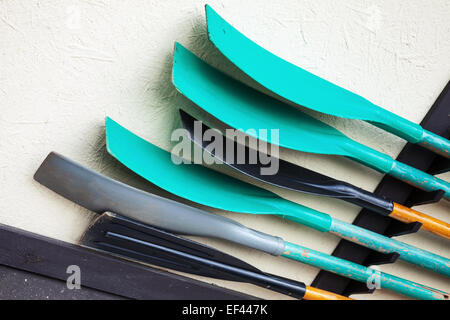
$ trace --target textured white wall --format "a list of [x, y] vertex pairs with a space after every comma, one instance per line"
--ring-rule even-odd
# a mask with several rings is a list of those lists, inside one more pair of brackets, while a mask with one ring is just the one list
[[[95, 170], [146, 190], [161, 192], [121, 166], [104, 152], [104, 117], [108, 115], [152, 142], [167, 148], [171, 131], [179, 125], [175, 108], [192, 105], [176, 92], [170, 82], [171, 59], [174, 41], [178, 41], [221, 69], [239, 78], [241, 74], [227, 62], [207, 40], [205, 31], [204, 0], [131, 1], [71, 0], [58, 1], [36, 0], [22, 1], [2, 0], [0, 4], [0, 222], [71, 242], [76, 241], [93, 215], [35, 183], [31, 177], [49, 151], [57, 151]], [[210, 4], [238, 29], [264, 47], [286, 59], [361, 95], [413, 121], [420, 121], [450, 77], [450, 4], [449, 0], [413, 1], [353, 1], [210, 0]], [[284, 158], [373, 191], [382, 175], [342, 158], [283, 151]], [[339, 240], [274, 217], [261, 217], [220, 212], [253, 228], [282, 236], [288, 240], [330, 253]], [[317, 273], [317, 269], [218, 241], [202, 239], [202, 241], [246, 260], [266, 271], [294, 278], [309, 283]], [[395, 157], [405, 143], [401, 140], [361, 122], [321, 117], [350, 136]], [[351, 222], [359, 209], [342, 202], [274, 190], [284, 196]], [[389, 266], [382, 266], [382, 270], [450, 292], [448, 279], [400, 262]], [[448, 242], [421, 232], [399, 238], [450, 258]], [[266, 298], [283, 298], [283, 296], [248, 285], [214, 281], [218, 284]], [[448, 221], [449, 203], [441, 203], [420, 208]], [[403, 298], [382, 290], [372, 296], [361, 296], [357, 298]]]

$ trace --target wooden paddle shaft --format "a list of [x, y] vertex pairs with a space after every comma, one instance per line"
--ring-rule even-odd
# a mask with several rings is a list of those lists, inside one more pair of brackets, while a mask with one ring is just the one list
[[420, 222], [422, 224], [422, 228], [445, 238], [450, 239], [450, 224], [417, 211], [394, 202], [394, 207], [392, 211], [389, 215], [391, 217], [406, 223], [416, 222]]
[[303, 299], [308, 300], [353, 300], [351, 298], [320, 289], [308, 286], [306, 288], [306, 292], [303, 298]]

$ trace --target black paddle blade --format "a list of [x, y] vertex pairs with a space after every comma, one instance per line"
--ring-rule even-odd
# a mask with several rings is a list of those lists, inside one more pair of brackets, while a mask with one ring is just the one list
[[219, 279], [250, 283], [291, 296], [300, 298], [304, 296], [306, 287], [303, 283], [277, 276], [264, 273], [258, 269], [230, 255], [196, 242], [138, 222], [107, 211], [96, 219], [83, 236], [80, 242], [83, 246], [102, 252], [119, 256], [126, 259], [130, 259], [179, 271]]
[[226, 280], [236, 280], [236, 278], [227, 274], [219, 272], [212, 268], [205, 267], [197, 261], [191, 258], [192, 255], [200, 258], [220, 262], [238, 268], [243, 269], [257, 273], [262, 273], [260, 270], [234, 257], [212, 248], [185, 238], [180, 237], [165, 231], [138, 222], [113, 213], [107, 212], [98, 217], [83, 236], [81, 244], [113, 253], [147, 263], [188, 273]]
[[[224, 146], [224, 150], [223, 154], [216, 153], [214, 149], [207, 148], [212, 142], [203, 140], [204, 133], [211, 128], [201, 123], [201, 130], [195, 129], [195, 125], [196, 119], [181, 109], [179, 111], [184, 128], [189, 132], [190, 139], [209, 153], [227, 165], [237, 170], [246, 175], [264, 182], [283, 188], [310, 194], [332, 197], [356, 204], [384, 215], [392, 213], [393, 205], [392, 201], [382, 198], [348, 183], [334, 179], [303, 167], [294, 164], [271, 156], [272, 161], [277, 161], [279, 165], [278, 172], [272, 175], [262, 174], [262, 169], [270, 165], [265, 163], [260, 158], [269, 159], [268, 155], [240, 144], [222, 135], [222, 146]], [[230, 148], [232, 148], [234, 152], [230, 152]]]

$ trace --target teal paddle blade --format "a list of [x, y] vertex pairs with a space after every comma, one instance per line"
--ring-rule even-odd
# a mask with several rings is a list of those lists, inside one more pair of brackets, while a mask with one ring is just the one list
[[243, 71], [265, 87], [279, 95], [303, 106], [312, 108], [327, 113], [354, 119], [361, 119], [375, 121], [381, 118], [384, 110], [376, 107], [368, 100], [336, 85], [288, 62], [273, 54], [252, 41], [233, 27], [208, 5], [206, 5], [206, 13], [209, 39], [229, 60]]
[[365, 120], [379, 127], [403, 138], [413, 143], [418, 143], [427, 148], [448, 157], [450, 152], [450, 141], [424, 129], [419, 125], [401, 117], [378, 106], [364, 98], [350, 91], [336, 85], [284, 60], [261, 47], [252, 41], [233, 27], [210, 7], [206, 4], [206, 13], [209, 39], [231, 62], [260, 84], [274, 93], [299, 105], [324, 113], [345, 118]]
[[[306, 152], [325, 154], [333, 154], [347, 156], [353, 155], [344, 146], [349, 139], [337, 130], [326, 124], [281, 102], [249, 87], [235, 80], [207, 64], [177, 42], [175, 48], [172, 80], [175, 86], [181, 93], [210, 114], [232, 127], [237, 128], [256, 138], [285, 147]], [[272, 135], [261, 134], [262, 130], [279, 129], [279, 141], [274, 141]]]
[[283, 199], [271, 192], [225, 175], [197, 164], [175, 163], [172, 159], [172, 154], [148, 142], [129, 131], [108, 117], [106, 121], [106, 131], [107, 149], [109, 153], [134, 172], [156, 185], [178, 196], [200, 204], [224, 210], [252, 214], [270, 214], [285, 217], [321, 231], [328, 231], [331, 224], [331, 216]]

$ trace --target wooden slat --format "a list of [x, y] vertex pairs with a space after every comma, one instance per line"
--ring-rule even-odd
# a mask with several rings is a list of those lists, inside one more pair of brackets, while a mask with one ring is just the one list
[[[0, 224], [0, 265], [41, 275], [49, 278], [61, 280], [65, 282], [69, 276], [66, 272], [68, 266], [73, 265], [79, 266], [81, 270], [81, 285], [85, 287], [132, 299], [187, 299], [191, 300], [204, 299], [232, 300], [237, 299], [255, 299], [254, 297], [185, 277], [135, 263], [96, 253], [82, 247], [42, 236], [8, 226]], [[14, 298], [13, 294], [10, 298]]]
[[79, 290], [69, 290], [65, 281], [55, 279], [2, 265], [0, 265], [0, 300], [122, 300], [127, 298], [122, 297], [94, 289], [83, 287]]

